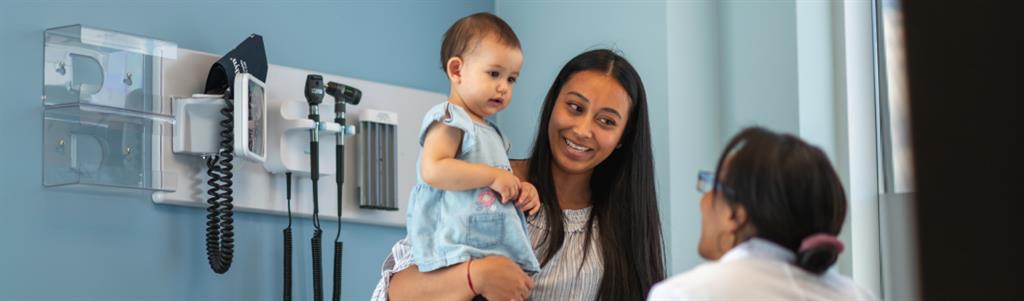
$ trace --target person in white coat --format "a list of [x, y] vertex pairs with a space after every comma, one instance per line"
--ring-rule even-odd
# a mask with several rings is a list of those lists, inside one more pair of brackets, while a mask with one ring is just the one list
[[878, 300], [875, 296], [846, 277], [830, 269], [843, 249], [843, 244], [836, 238], [842, 227], [848, 203], [841, 183], [823, 151], [792, 135], [775, 133], [762, 128], [747, 128], [732, 139], [721, 156], [715, 172], [701, 171], [698, 175], [698, 190], [704, 193], [700, 201], [702, 228], [698, 251], [702, 257], [712, 261], [656, 284], [647, 298], [651, 301], [684, 300]]

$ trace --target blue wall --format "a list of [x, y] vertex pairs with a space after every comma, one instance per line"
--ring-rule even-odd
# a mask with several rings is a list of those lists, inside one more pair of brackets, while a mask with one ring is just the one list
[[634, 64], [643, 78], [648, 93], [659, 202], [670, 275], [683, 272], [702, 262], [696, 251], [700, 232], [699, 195], [694, 189], [695, 173], [702, 169], [713, 169], [726, 141], [745, 127], [755, 125], [799, 135], [833, 153], [838, 130], [834, 124], [842, 109], [832, 106], [836, 101], [832, 84], [837, 76], [832, 67], [835, 35], [831, 9], [843, 3], [823, 1], [752, 1], [746, 0], [700, 1], [650, 0], [644, 1], [560, 1], [496, 0], [495, 12], [510, 23], [523, 43], [525, 61], [512, 104], [499, 115], [499, 123], [513, 142], [513, 156], [524, 157], [534, 137], [541, 102], [560, 66], [573, 56], [587, 49], [598, 47], [618, 48]]
[[721, 42], [722, 110], [721, 128], [724, 142], [747, 126], [758, 125], [778, 131], [799, 134], [799, 101], [797, 75], [796, 10], [794, 1], [722, 1], [720, 5]]
[[[640, 2], [571, 3], [564, 1], [553, 1], [497, 0], [495, 12], [510, 24], [521, 40], [524, 53], [524, 66], [517, 83], [513, 101], [508, 108], [499, 114], [499, 124], [512, 142], [512, 157], [526, 157], [531, 148], [544, 98], [560, 68], [573, 57], [587, 50], [602, 48], [618, 49], [634, 66], [641, 75], [648, 95], [653, 131], [658, 132], [663, 131], [666, 87], [664, 66], [666, 57], [664, 3]], [[665, 149], [665, 141], [654, 139], [655, 153]]]
[[701, 218], [698, 201], [701, 197], [692, 184], [697, 170], [713, 170], [722, 147], [720, 122], [721, 116], [721, 64], [722, 56], [720, 44], [720, 2], [702, 1], [666, 1], [667, 25], [666, 37], [669, 56], [666, 61], [668, 90], [667, 107], [669, 133], [662, 139], [669, 140], [669, 194], [662, 210], [665, 219], [666, 241], [670, 275], [685, 271], [704, 261], [696, 252], [700, 236]]
[[[203, 241], [205, 216], [201, 209], [154, 205], [146, 194], [137, 193], [102, 194], [43, 189], [41, 182], [41, 84], [42, 34], [46, 28], [79, 23], [178, 42], [179, 47], [223, 54], [252, 32], [263, 34], [270, 63], [447, 93], [447, 82], [439, 69], [437, 55], [443, 31], [457, 18], [478, 11], [494, 11], [492, 1], [290, 1], [5, 1], [0, 4], [0, 140], [0, 162], [3, 169], [0, 178], [0, 300], [275, 300], [281, 297], [281, 230], [287, 222], [285, 217], [236, 213], [236, 258], [227, 275], [216, 275], [207, 266]], [[403, 229], [345, 223], [345, 300], [367, 300], [379, 276], [379, 265], [393, 242], [405, 235]], [[310, 220], [298, 220], [295, 236], [295, 300], [312, 300], [309, 251]], [[327, 272], [330, 276], [330, 256], [325, 256]], [[333, 237], [333, 226], [327, 226], [329, 236]]]

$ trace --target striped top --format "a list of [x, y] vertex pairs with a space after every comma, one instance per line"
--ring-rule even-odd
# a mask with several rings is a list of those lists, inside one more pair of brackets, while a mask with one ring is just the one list
[[[592, 208], [588, 207], [583, 209], [563, 210], [565, 236], [563, 246], [548, 263], [542, 267], [540, 273], [533, 275], [535, 286], [528, 299], [535, 301], [562, 300], [595, 300], [604, 270], [597, 239], [598, 231], [596, 221], [584, 263], [583, 248], [586, 234], [584, 229]], [[386, 295], [391, 276], [412, 265], [411, 248], [407, 238], [397, 242], [382, 266], [381, 278], [370, 300], [377, 301], [387, 301]], [[527, 219], [529, 235], [533, 246], [534, 253], [538, 255], [538, 261], [543, 260], [545, 249], [541, 242], [548, 230], [543, 207], [535, 216]]]

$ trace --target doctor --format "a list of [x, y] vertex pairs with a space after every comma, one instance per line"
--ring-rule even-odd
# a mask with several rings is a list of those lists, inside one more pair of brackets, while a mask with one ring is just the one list
[[852, 280], [829, 269], [843, 249], [843, 244], [836, 237], [842, 228], [847, 206], [844, 190], [826, 155], [819, 149], [791, 135], [776, 133], [757, 127], [744, 130], [730, 141], [720, 159], [716, 172], [701, 171], [698, 175], [698, 190], [704, 193], [700, 201], [702, 229], [698, 250], [701, 257], [713, 261], [666, 280], [654, 286], [648, 300], [654, 301], [669, 300], [878, 300], [871, 293], [855, 284]]

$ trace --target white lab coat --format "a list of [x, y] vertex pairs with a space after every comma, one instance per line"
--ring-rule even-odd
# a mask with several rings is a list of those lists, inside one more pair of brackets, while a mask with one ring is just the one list
[[689, 271], [672, 277], [655, 285], [649, 295], [648, 301], [703, 300], [878, 300], [873, 294], [857, 285], [850, 279], [832, 270], [827, 271], [821, 275], [814, 275], [794, 265], [796, 254], [768, 240], [754, 238], [740, 244], [729, 251], [717, 262], [704, 263]]

